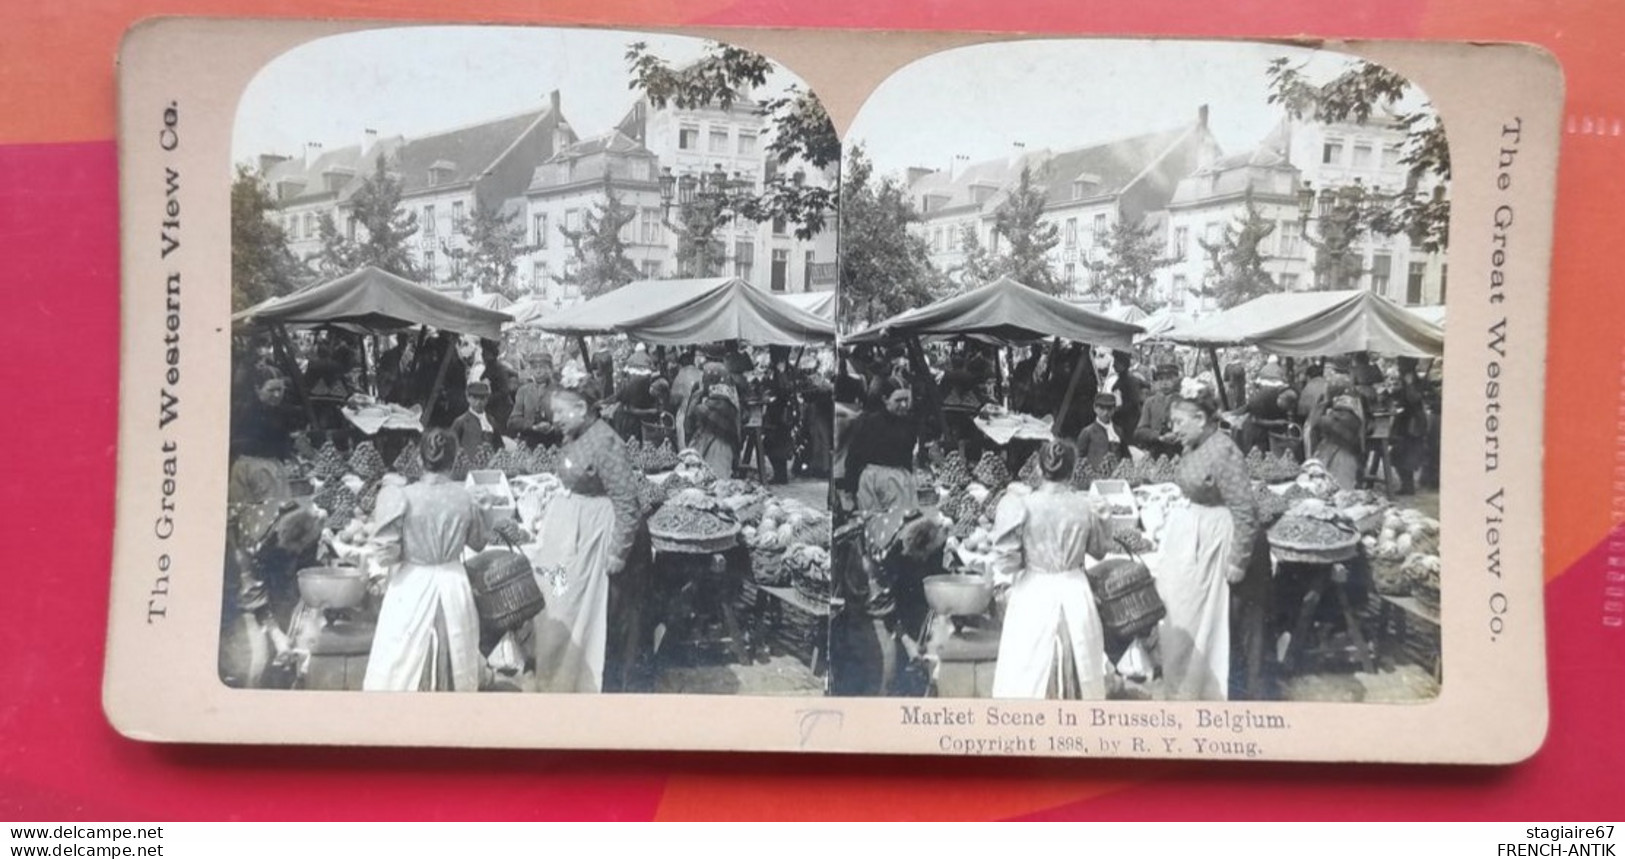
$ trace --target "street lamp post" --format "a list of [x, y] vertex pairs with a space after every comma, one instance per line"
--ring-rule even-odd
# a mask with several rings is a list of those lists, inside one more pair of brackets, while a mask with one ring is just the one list
[[[1316, 273], [1326, 275], [1327, 286], [1332, 289], [1351, 288], [1363, 272], [1362, 253], [1357, 244], [1368, 233], [1379, 232], [1386, 208], [1394, 198], [1374, 187], [1368, 189], [1360, 179], [1341, 187], [1325, 187], [1318, 191], [1306, 180], [1298, 192], [1299, 221], [1303, 228], [1303, 239], [1317, 250]], [[1308, 232], [1311, 222], [1318, 223], [1318, 238]]]
[[[719, 269], [727, 251], [716, 247], [715, 232], [734, 217], [749, 216], [754, 199], [749, 192], [751, 183], [736, 172], [731, 178], [718, 162], [712, 171], [674, 175], [670, 167], [663, 167], [659, 179], [664, 225], [679, 236], [678, 255], [683, 275], [694, 277], [713, 276], [713, 268]], [[679, 223], [672, 223], [670, 216], [674, 204], [679, 208]]]

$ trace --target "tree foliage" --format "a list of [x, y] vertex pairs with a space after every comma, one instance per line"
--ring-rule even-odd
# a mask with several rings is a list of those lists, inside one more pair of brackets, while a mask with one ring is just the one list
[[590, 299], [611, 291], [638, 279], [640, 272], [627, 254], [628, 246], [621, 232], [637, 216], [637, 209], [624, 203], [606, 183], [604, 197], [585, 213], [582, 228], [574, 230], [560, 224], [559, 231], [572, 248], [572, 258], [566, 264], [566, 272], [553, 278], [561, 284], [576, 286], [584, 298]]
[[1101, 258], [1087, 263], [1094, 276], [1093, 291], [1113, 295], [1122, 301], [1135, 303], [1143, 308], [1157, 303], [1155, 293], [1155, 273], [1172, 262], [1163, 252], [1163, 245], [1154, 228], [1141, 219], [1135, 220], [1119, 217], [1101, 238]]
[[515, 280], [519, 258], [535, 249], [525, 241], [525, 230], [518, 210], [503, 214], [498, 207], [476, 205], [472, 214], [457, 228], [465, 246], [449, 250], [448, 255], [461, 270], [461, 281], [477, 292], [500, 294], [511, 300], [519, 298]]
[[[819, 171], [839, 171], [843, 146], [817, 95], [793, 85], [783, 94], [757, 103], [751, 102], [752, 91], [765, 85], [776, 67], [765, 56], [737, 47], [712, 42], [701, 59], [680, 68], [653, 54], [646, 43], [634, 42], [625, 54], [631, 79], [628, 87], [643, 94], [655, 108], [696, 109], [713, 106], [728, 112], [738, 103], [752, 103], [755, 114], [764, 117], [774, 134], [765, 150], [781, 167], [800, 161]], [[782, 220], [795, 225], [796, 236], [807, 240], [823, 230], [836, 202], [834, 189], [807, 181], [799, 171], [781, 171], [765, 181], [762, 192], [736, 201], [736, 214], [758, 222]]]
[[920, 219], [908, 200], [905, 188], [894, 178], [877, 179], [861, 146], [853, 146], [845, 164], [840, 200], [840, 296], [842, 325], [850, 330], [870, 324], [937, 299], [949, 289], [948, 280], [930, 264], [929, 249], [923, 237], [911, 233], [907, 227]]
[[421, 273], [413, 258], [408, 242], [418, 231], [417, 216], [401, 207], [403, 183], [388, 172], [385, 158], [381, 154], [376, 160], [374, 172], [366, 178], [350, 200], [351, 216], [364, 236], [356, 240], [341, 232], [330, 216], [324, 214], [320, 228], [322, 247], [316, 259], [325, 273], [336, 273], [370, 265], [409, 279], [418, 279]]
[[1262, 250], [1265, 239], [1274, 232], [1275, 223], [1265, 218], [1249, 196], [1246, 200], [1243, 212], [1227, 224], [1218, 242], [1211, 243], [1199, 238], [1198, 243], [1208, 258], [1208, 281], [1203, 285], [1205, 293], [1214, 297], [1222, 310], [1230, 308], [1279, 289], [1264, 267], [1268, 259]]
[[1061, 241], [1058, 225], [1042, 219], [1047, 199], [1045, 193], [1033, 185], [1030, 167], [1024, 166], [1016, 185], [995, 210], [993, 232], [1004, 239], [1004, 249], [995, 249], [999, 274], [1007, 274], [1023, 284], [1050, 294], [1059, 294], [1067, 287], [1056, 274], [1048, 255]]
[[272, 218], [278, 208], [269, 190], [255, 171], [247, 165], [239, 165], [231, 189], [232, 309], [239, 311], [270, 298], [293, 292], [308, 276], [308, 272], [289, 250], [286, 232], [278, 220]]
[[1387, 234], [1403, 233], [1424, 250], [1437, 251], [1447, 248], [1450, 207], [1448, 191], [1451, 174], [1450, 152], [1443, 124], [1429, 102], [1413, 110], [1401, 110], [1401, 104], [1417, 95], [1408, 79], [1376, 64], [1357, 60], [1328, 82], [1316, 83], [1305, 76], [1302, 65], [1281, 56], [1271, 61], [1266, 71], [1269, 89], [1268, 102], [1280, 105], [1292, 118], [1326, 122], [1367, 123], [1379, 109], [1393, 113], [1406, 138], [1400, 160], [1408, 172], [1407, 185], [1391, 208], [1372, 213], [1370, 228]]

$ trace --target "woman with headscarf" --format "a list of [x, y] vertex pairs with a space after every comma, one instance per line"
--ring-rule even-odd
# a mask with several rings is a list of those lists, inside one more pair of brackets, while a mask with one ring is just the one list
[[547, 605], [533, 622], [537, 688], [541, 692], [590, 693], [621, 688], [625, 671], [641, 640], [641, 603], [648, 547], [638, 473], [622, 440], [599, 416], [595, 405], [575, 389], [559, 389], [553, 393], [552, 414], [565, 439], [557, 475], [568, 492], [550, 501], [539, 529], [538, 540], [546, 549], [547, 564], [539, 569]]
[[480, 622], [462, 558], [464, 548], [483, 549], [489, 537], [480, 508], [467, 488], [449, 476], [457, 458], [458, 444], [450, 431], [434, 428], [424, 431], [420, 444], [424, 476], [409, 486], [386, 486], [379, 491], [373, 516], [373, 539], [390, 570], [362, 688], [368, 691], [478, 691], [481, 681]]
[[1049, 441], [1037, 453], [1044, 482], [1034, 491], [1009, 491], [996, 508], [993, 531], [996, 572], [1014, 577], [1005, 611], [992, 692], [995, 698], [1055, 698], [1100, 700], [1106, 697], [1105, 634], [1085, 568], [1088, 558], [1101, 559], [1110, 549], [1110, 525], [1100, 514], [1100, 500], [1072, 489], [1069, 482], [1079, 454], [1069, 441]]
[[1231, 587], [1246, 578], [1258, 529], [1258, 516], [1244, 456], [1229, 435], [1219, 429], [1216, 404], [1206, 391], [1196, 399], [1178, 399], [1172, 409], [1172, 425], [1185, 450], [1178, 463], [1176, 481], [1191, 504], [1169, 513], [1155, 578], [1167, 612], [1158, 637], [1168, 698], [1179, 700], [1227, 700], [1229, 696]]
[[1363, 459], [1364, 424], [1360, 416], [1360, 402], [1355, 395], [1345, 393], [1334, 396], [1329, 407], [1318, 418], [1314, 427], [1315, 446], [1312, 457], [1317, 458], [1341, 490], [1357, 489]]
[[689, 395], [697, 400], [689, 410], [686, 422], [687, 447], [697, 452], [718, 479], [727, 479], [733, 476], [735, 458], [740, 446], [741, 412], [737, 389], [732, 383], [726, 370], [718, 366], [707, 366], [701, 387]]
[[878, 377], [870, 386], [870, 409], [856, 419], [850, 430], [850, 444], [845, 461], [844, 490], [853, 494], [858, 511], [879, 513], [894, 509], [915, 509], [918, 505], [918, 491], [913, 465], [919, 434], [918, 426], [911, 414], [911, 391], [890, 377]]

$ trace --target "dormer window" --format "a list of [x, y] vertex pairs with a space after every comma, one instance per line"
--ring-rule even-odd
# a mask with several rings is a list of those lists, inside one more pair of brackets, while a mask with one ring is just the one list
[[1082, 199], [1092, 195], [1100, 183], [1100, 177], [1090, 173], [1082, 173], [1075, 177], [1071, 184], [1071, 196], [1073, 200]]
[[428, 180], [430, 185], [437, 185], [450, 182], [456, 171], [456, 164], [447, 160], [440, 160], [430, 166]]

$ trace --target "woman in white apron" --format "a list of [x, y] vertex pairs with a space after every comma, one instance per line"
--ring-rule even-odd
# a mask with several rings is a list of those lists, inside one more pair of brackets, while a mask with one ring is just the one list
[[1230, 587], [1244, 578], [1259, 521], [1243, 454], [1227, 434], [1217, 428], [1217, 405], [1207, 393], [1196, 399], [1179, 399], [1171, 409], [1171, 427], [1184, 446], [1176, 479], [1191, 505], [1170, 512], [1156, 572], [1157, 588], [1167, 610], [1158, 638], [1168, 699], [1178, 700], [1227, 700], [1230, 659]]
[[637, 555], [643, 544], [638, 538], [644, 520], [637, 473], [624, 444], [579, 392], [559, 389], [552, 399], [554, 418], [565, 434], [558, 474], [568, 492], [551, 500], [537, 535], [546, 561], [537, 568], [547, 606], [533, 621], [537, 691], [558, 693], [599, 692], [605, 689], [606, 652], [610, 649], [610, 629], [616, 629], [616, 647], [623, 664], [635, 656], [641, 637], [641, 578], [647, 567]]
[[380, 558], [387, 565], [398, 562], [389, 575], [363, 685], [366, 691], [478, 691], [482, 674], [478, 616], [462, 559], [464, 548], [483, 549], [488, 537], [480, 509], [466, 487], [448, 477], [459, 450], [453, 434], [441, 428], [425, 431], [420, 443], [425, 475], [416, 483], [403, 487], [384, 487], [379, 493], [374, 512], [374, 541], [382, 547]]
[[1039, 450], [1039, 463], [1045, 481], [1033, 492], [1020, 491], [1014, 483], [996, 509], [993, 532], [997, 572], [1014, 576], [1005, 611], [992, 692], [994, 698], [1032, 698], [1105, 699], [1107, 690], [1104, 630], [1085, 570], [1086, 557], [1103, 558], [1111, 544], [1109, 523], [1099, 515], [1098, 501], [1068, 485], [1078, 456], [1070, 441], [1050, 441]]

